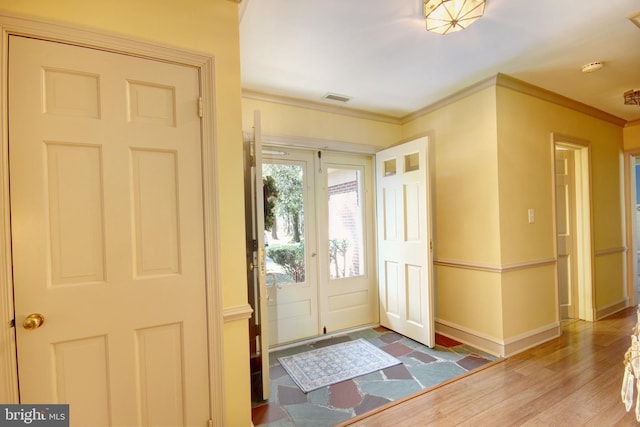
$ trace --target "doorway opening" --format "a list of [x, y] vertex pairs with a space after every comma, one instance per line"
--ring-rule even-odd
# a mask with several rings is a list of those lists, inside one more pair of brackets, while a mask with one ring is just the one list
[[630, 224], [627, 228], [628, 254], [627, 271], [628, 279], [627, 292], [631, 305], [636, 305], [640, 300], [640, 193], [640, 153], [636, 152], [626, 154], [626, 175], [628, 191], [626, 195], [627, 197], [627, 224]]
[[558, 299], [560, 319], [581, 319], [591, 321], [595, 320], [592, 283], [592, 262], [590, 192], [589, 146], [586, 142], [553, 134], [555, 170], [555, 195]]

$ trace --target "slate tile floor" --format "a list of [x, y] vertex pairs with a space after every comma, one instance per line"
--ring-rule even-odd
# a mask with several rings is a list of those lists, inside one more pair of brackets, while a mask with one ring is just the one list
[[[496, 360], [495, 357], [443, 336], [436, 334], [436, 346], [432, 349], [385, 328], [377, 327], [270, 353], [271, 398], [264, 402], [254, 402], [252, 417], [254, 426], [280, 427], [299, 426], [321, 427], [334, 425], [460, 375]], [[359, 338], [364, 338], [400, 360], [402, 364], [316, 390], [306, 394], [301, 391], [278, 362], [279, 357], [298, 353]]]

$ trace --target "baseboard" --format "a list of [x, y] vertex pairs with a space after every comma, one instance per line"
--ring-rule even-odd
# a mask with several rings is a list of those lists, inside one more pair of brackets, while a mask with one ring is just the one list
[[509, 357], [542, 343], [561, 336], [561, 325], [558, 323], [554, 323], [506, 340], [500, 340], [446, 321], [439, 320], [435, 322], [435, 330], [440, 334], [469, 345], [477, 349], [498, 357]]
[[623, 310], [630, 306], [630, 300], [627, 296], [625, 298], [615, 303], [602, 307], [596, 308], [596, 314], [595, 319], [600, 320], [608, 316]]
[[467, 344], [477, 349], [498, 357], [502, 357], [502, 345], [497, 339], [449, 322], [441, 320], [435, 320], [435, 330], [437, 333], [460, 342]]
[[560, 337], [562, 333], [562, 326], [558, 323], [553, 323], [515, 337], [508, 339], [504, 341], [504, 357], [512, 356], [518, 353], [522, 352], [538, 345], [556, 338]]

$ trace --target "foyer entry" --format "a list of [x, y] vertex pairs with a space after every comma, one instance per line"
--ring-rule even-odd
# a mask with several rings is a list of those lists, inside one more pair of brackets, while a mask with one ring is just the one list
[[[428, 145], [426, 137], [381, 151], [374, 156], [275, 145], [261, 146], [260, 113], [255, 111], [253, 135], [245, 137], [245, 178], [247, 217], [247, 250], [249, 298], [255, 313], [249, 326], [254, 400], [266, 400], [270, 395], [268, 360], [269, 349], [286, 347], [323, 335], [379, 323], [429, 346], [435, 345], [433, 326], [433, 293], [431, 259], [431, 236]], [[377, 193], [377, 206], [374, 206], [374, 193]], [[375, 246], [381, 251], [375, 259]], [[374, 221], [379, 229], [374, 233]], [[374, 159], [376, 167], [374, 184]]]

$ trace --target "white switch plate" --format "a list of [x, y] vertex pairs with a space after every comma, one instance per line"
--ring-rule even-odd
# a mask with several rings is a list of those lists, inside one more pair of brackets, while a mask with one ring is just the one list
[[531, 209], [528, 209], [528, 220], [529, 224], [533, 224], [535, 221], [535, 213], [533, 208], [529, 208]]

